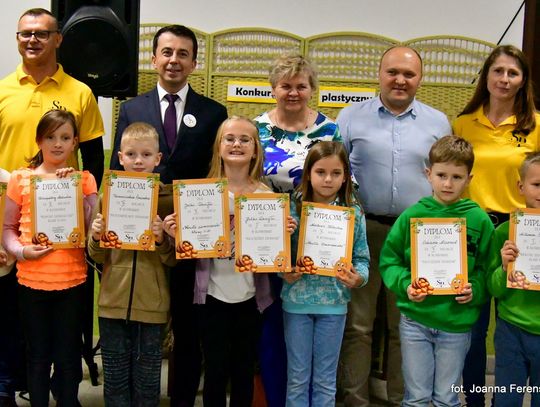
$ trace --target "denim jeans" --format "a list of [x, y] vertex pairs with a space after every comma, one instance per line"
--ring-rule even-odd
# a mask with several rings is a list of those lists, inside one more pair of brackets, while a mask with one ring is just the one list
[[[286, 407], [322, 407], [333, 406], [335, 402], [337, 367], [345, 323], [346, 315], [304, 314], [295, 314], [284, 311], [284, 329], [287, 352], [288, 379]], [[311, 404], [309, 398], [309, 391], [311, 382], [312, 387]]]
[[426, 327], [402, 314], [400, 322], [400, 331], [402, 351], [402, 365], [405, 388], [405, 395], [401, 406], [414, 407], [427, 406], [432, 402], [435, 407], [441, 406], [460, 407], [460, 403], [458, 390], [465, 357], [470, 345], [470, 332], [464, 333], [451, 333]]
[[129, 407], [133, 405], [141, 407], [155, 407], [160, 405], [160, 386], [162, 357], [161, 342], [162, 324], [152, 324], [99, 317], [99, 321], [101, 350], [104, 375], [104, 392], [105, 406], [116, 407]]
[[[497, 318], [495, 337], [496, 364], [495, 369], [495, 386], [505, 386], [506, 393], [500, 392], [495, 393], [495, 405], [498, 407], [517, 407], [522, 406], [524, 394], [511, 385], [523, 386], [527, 385], [527, 378], [530, 386], [540, 386], [540, 336], [527, 332], [504, 320]], [[531, 407], [540, 407], [540, 395], [537, 391], [531, 394]]]

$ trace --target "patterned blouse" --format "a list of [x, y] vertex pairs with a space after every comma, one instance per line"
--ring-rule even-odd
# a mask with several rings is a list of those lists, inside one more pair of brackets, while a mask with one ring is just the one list
[[314, 124], [303, 131], [293, 132], [280, 129], [271, 121], [267, 111], [254, 119], [258, 123], [259, 135], [265, 156], [264, 165], [264, 174], [274, 192], [284, 192], [291, 193], [300, 182], [305, 159], [310, 148], [320, 141], [342, 141], [337, 124], [319, 111]]

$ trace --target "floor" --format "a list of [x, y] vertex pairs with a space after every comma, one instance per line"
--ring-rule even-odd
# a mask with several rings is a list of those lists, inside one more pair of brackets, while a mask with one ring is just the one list
[[[99, 356], [95, 356], [95, 361], [98, 365], [100, 374], [98, 386], [92, 386], [86, 366], [84, 366], [84, 375], [83, 380], [79, 387], [79, 401], [83, 407], [100, 407], [104, 405], [103, 400], [103, 391], [102, 378], [101, 361]], [[165, 359], [162, 366], [161, 389], [161, 399], [160, 406], [169, 406], [171, 400], [166, 396], [167, 384], [167, 377], [168, 361]], [[19, 407], [29, 407], [31, 403], [18, 397], [17, 397], [16, 401]], [[200, 395], [196, 403], [196, 407], [202, 407], [202, 400]], [[55, 404], [51, 396], [51, 400], [49, 406], [53, 407]]]
[[[99, 356], [96, 356], [95, 360], [99, 367], [100, 373], [99, 386], [92, 386], [89, 377], [88, 372], [85, 365], [84, 379], [79, 388], [79, 399], [83, 407], [99, 407], [103, 406], [103, 391], [101, 371], [101, 361]], [[372, 400], [371, 407], [382, 407], [386, 405], [384, 400], [386, 397], [384, 387], [384, 381], [373, 379], [370, 383], [372, 392], [378, 396]], [[169, 399], [166, 395], [167, 383], [167, 371], [168, 365], [167, 360], [163, 360], [161, 386], [161, 399], [160, 406], [169, 406]], [[486, 375], [486, 385], [493, 385], [494, 381], [493, 370], [493, 358], [488, 359], [488, 375]], [[19, 407], [26, 407], [31, 406], [29, 402], [17, 396], [17, 403]], [[203, 407], [202, 401], [201, 392], [200, 390], [196, 402], [195, 407]], [[486, 399], [486, 406], [490, 406], [492, 394], [488, 393]], [[525, 396], [524, 406], [530, 406], [530, 395]], [[50, 407], [55, 406], [54, 402], [50, 401]], [[464, 403], [463, 397], [461, 397], [462, 402]], [[336, 405], [339, 407], [340, 403]]]

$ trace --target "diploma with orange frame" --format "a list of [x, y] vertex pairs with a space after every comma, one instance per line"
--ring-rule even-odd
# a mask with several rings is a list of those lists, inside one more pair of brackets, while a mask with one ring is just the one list
[[4, 217], [4, 212], [6, 195], [7, 187], [7, 183], [0, 183], [0, 236], [2, 236], [3, 225]]
[[296, 272], [329, 276], [335, 276], [337, 272], [351, 267], [354, 232], [355, 213], [354, 208], [308, 202], [303, 202], [302, 206], [297, 257], [296, 262]]
[[424, 293], [432, 295], [458, 295], [462, 293], [464, 286], [468, 283], [466, 222], [466, 218], [410, 218], [411, 257], [411, 274], [412, 286], [418, 294]]
[[202, 258], [222, 258], [231, 256], [230, 231], [229, 196], [227, 179], [210, 178], [206, 179], [176, 180], [173, 183], [174, 208], [177, 215], [176, 242], [176, 259]]
[[519, 255], [514, 262], [509, 263], [507, 271], [508, 275], [507, 282], [507, 288], [531, 290], [540, 290], [540, 209], [526, 208], [528, 209], [518, 209], [510, 214], [509, 233], [509, 240], [513, 241], [519, 250]]
[[104, 178], [102, 207], [105, 229], [100, 242], [100, 247], [115, 249], [122, 249], [151, 251], [155, 250], [155, 242], [152, 230], [152, 224], [157, 212], [157, 207], [159, 188], [159, 174], [121, 171], [106, 171]]
[[32, 175], [30, 181], [32, 243], [44, 246], [51, 246], [56, 249], [81, 248], [85, 246], [85, 237], [83, 203], [82, 178], [82, 172], [72, 172], [67, 177], [59, 178], [53, 174]]
[[290, 236], [286, 229], [289, 212], [289, 194], [262, 193], [235, 195], [235, 271], [240, 272], [290, 272]]

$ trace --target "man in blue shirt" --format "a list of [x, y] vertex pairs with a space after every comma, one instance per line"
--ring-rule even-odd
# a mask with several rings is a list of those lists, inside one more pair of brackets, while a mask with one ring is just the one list
[[424, 172], [430, 147], [439, 138], [452, 132], [446, 115], [416, 100], [415, 96], [422, 77], [422, 59], [414, 49], [399, 46], [391, 48], [382, 55], [379, 68], [380, 97], [346, 107], [339, 114], [337, 120], [344, 143], [348, 151], [353, 173], [358, 183], [361, 202], [366, 213], [368, 242], [371, 259], [369, 282], [364, 288], [352, 290], [352, 299], [349, 306], [341, 353], [338, 384], [346, 407], [369, 406], [369, 377], [371, 368], [372, 334], [379, 295], [386, 296], [386, 321], [388, 329], [387, 380], [388, 405], [399, 406], [403, 396], [403, 387], [399, 333], [398, 329], [399, 315], [394, 294], [382, 286], [378, 265], [380, 249], [394, 221], [404, 209], [417, 202], [420, 198], [432, 194]]

